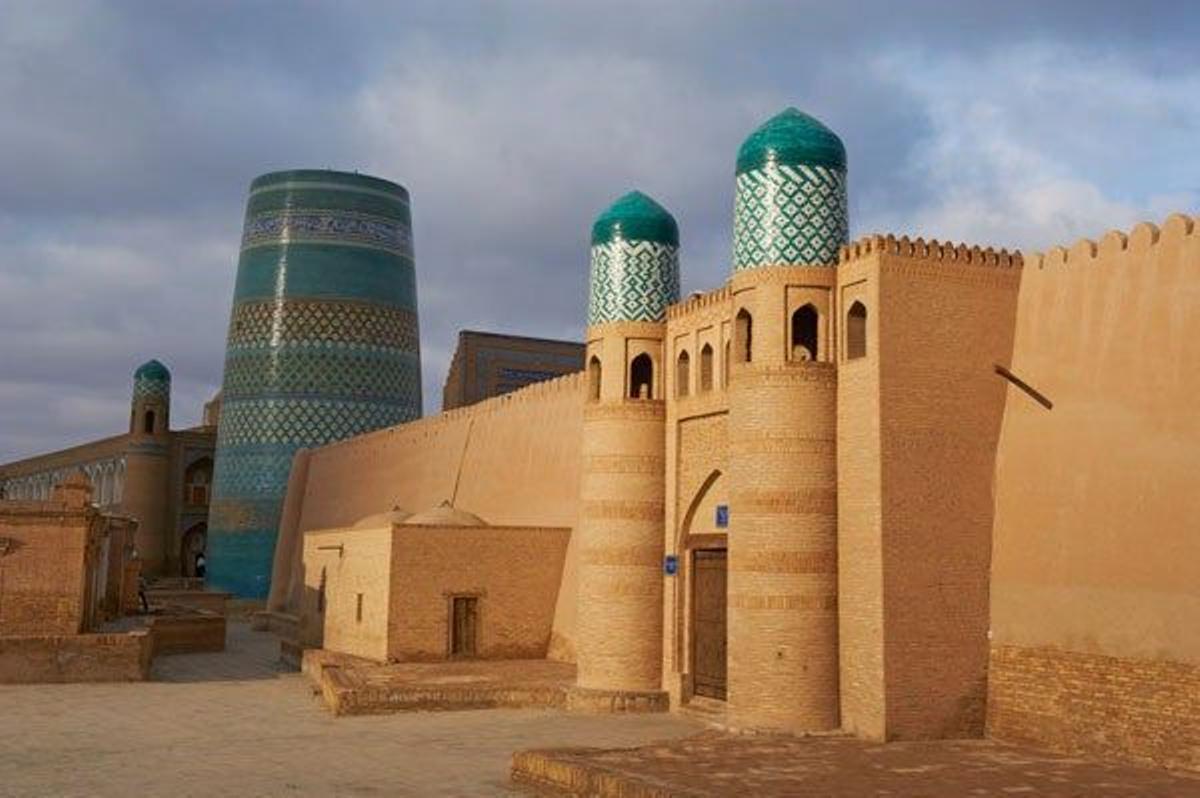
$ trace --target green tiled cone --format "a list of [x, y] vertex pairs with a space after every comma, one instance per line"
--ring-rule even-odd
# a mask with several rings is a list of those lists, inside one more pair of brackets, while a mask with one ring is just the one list
[[659, 322], [665, 319], [667, 306], [679, 300], [678, 226], [670, 213], [644, 193], [633, 191], [623, 196], [599, 216], [593, 226], [589, 288], [588, 325], [625, 321]]
[[420, 368], [416, 293], [408, 193], [395, 183], [360, 174], [317, 170], [301, 170], [266, 174], [251, 183], [227, 343], [208, 543], [208, 582], [246, 599], [267, 596], [278, 524], [293, 457], [297, 449], [323, 445], [421, 416]]
[[734, 219], [733, 267], [738, 270], [775, 265], [831, 265], [837, 262], [838, 249], [849, 240], [845, 150], [839, 138], [819, 121], [791, 107], [766, 122], [744, 142], [738, 154]]

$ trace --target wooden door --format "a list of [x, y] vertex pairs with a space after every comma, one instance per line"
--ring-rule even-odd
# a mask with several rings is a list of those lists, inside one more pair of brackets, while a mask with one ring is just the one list
[[726, 696], [726, 599], [727, 551], [723, 550], [695, 550], [693, 556], [692, 582], [693, 588], [692, 607], [693, 692], [698, 695], [724, 700]]
[[453, 597], [452, 602], [451, 639], [451, 656], [460, 657], [476, 657], [476, 643], [478, 628], [478, 597]]

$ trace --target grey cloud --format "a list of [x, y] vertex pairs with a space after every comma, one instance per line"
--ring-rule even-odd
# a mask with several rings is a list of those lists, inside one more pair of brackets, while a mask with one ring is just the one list
[[[426, 410], [436, 410], [454, 334], [465, 326], [574, 338], [582, 326], [588, 229], [594, 214], [627, 188], [640, 187], [663, 201], [681, 221], [685, 290], [714, 287], [727, 273], [734, 152], [755, 124], [789, 103], [807, 109], [839, 131], [849, 147], [853, 230], [932, 228], [939, 235], [1010, 236], [1026, 244], [1073, 228], [1084, 213], [1115, 221], [1167, 202], [1193, 200], [1200, 173], [1176, 165], [1197, 133], [1188, 98], [1197, 74], [1196, 16], [1182, 4], [1105, 2], [913, 3], [867, 2], [850, 9], [790, 2], [528, 3], [362, 2], [0, 2], [0, 460], [121, 431], [132, 367], [154, 355], [174, 370], [175, 425], [192, 423], [219, 376], [246, 186], [259, 172], [301, 166], [361, 169], [403, 182], [414, 196]], [[1055, 182], [1013, 183], [1014, 168], [995, 148], [1010, 148]], [[989, 109], [1006, 121], [991, 127], [955, 122], [953, 111], [970, 105]], [[1054, 115], [1095, 117], [1095, 134], [1081, 144]], [[1135, 140], [1143, 146], [1136, 169], [1121, 161]]]

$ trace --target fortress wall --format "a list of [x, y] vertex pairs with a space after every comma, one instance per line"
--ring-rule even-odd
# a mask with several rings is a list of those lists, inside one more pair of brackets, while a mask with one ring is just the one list
[[1200, 416], [1195, 407], [1200, 388], [1200, 236], [1194, 219], [1173, 215], [1161, 230], [1143, 223], [1126, 235], [1110, 231], [1098, 244], [1085, 240], [1030, 259], [1021, 290], [1012, 371], [1054, 402], [1050, 411], [1010, 386], [996, 466], [996, 511], [991, 592], [993, 637], [988, 726], [994, 736], [1104, 755], [1118, 755], [1162, 764], [1200, 768], [1200, 490]]
[[[275, 608], [296, 612], [302, 606], [304, 578], [300, 568], [303, 546], [288, 541], [289, 536], [298, 539], [310, 530], [350, 526], [360, 518], [398, 506], [410, 512], [422, 511], [454, 497], [455, 506], [476, 514], [492, 525], [575, 527], [578, 504], [584, 380], [580, 373], [532, 385], [511, 394], [309, 451], [306, 480], [289, 488], [304, 490], [293, 528], [282, 528], [279, 556], [291, 555], [287, 592], [281, 588]], [[574, 624], [574, 540], [566, 556], [550, 655], [570, 659]]]
[[[991, 480], [1006, 384], [992, 370], [1010, 355], [1021, 262], [1019, 255], [919, 240], [874, 237], [849, 246], [843, 254], [839, 319], [844, 321], [851, 302], [861, 300], [868, 309], [867, 355], [850, 361], [845, 345], [839, 356], [845, 381], [839, 413], [840, 501], [839, 553], [841, 598], [845, 725], [867, 734], [892, 739], [980, 736], [983, 729], [988, 644], [988, 573], [992, 519]], [[851, 272], [862, 260], [865, 283]]]
[[1011, 355], [1018, 289], [1022, 272], [1020, 256], [934, 242], [925, 246], [887, 239], [880, 263], [880, 411], [887, 734], [890, 739], [976, 737], [983, 735], [988, 655], [988, 586], [993, 516], [992, 481], [996, 448], [1004, 407], [1006, 382], [993, 371]]
[[839, 325], [838, 343], [837, 452], [838, 489], [837, 502], [838, 526], [839, 686], [841, 728], [860, 736], [878, 740], [885, 737], [883, 637], [882, 517], [880, 473], [878, 314], [879, 301], [878, 254], [840, 264], [835, 305], [838, 320], [843, 320], [851, 302], [860, 301], [868, 308], [866, 357], [850, 360], [845, 359], [844, 325]]

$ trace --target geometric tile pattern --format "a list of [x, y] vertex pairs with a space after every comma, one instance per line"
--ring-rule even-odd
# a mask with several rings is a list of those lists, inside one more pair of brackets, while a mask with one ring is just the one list
[[226, 359], [223, 398], [227, 402], [249, 397], [262, 397], [264, 383], [269, 384], [271, 397], [337, 396], [344, 399], [399, 401], [402, 406], [415, 406], [420, 389], [417, 375], [407, 352], [378, 348], [328, 345], [320, 348], [297, 347], [276, 349], [272, 351], [231, 352]]
[[657, 322], [665, 320], [667, 306], [678, 302], [680, 286], [678, 247], [651, 241], [632, 241], [617, 237], [608, 243], [592, 245], [591, 252], [588, 318], [589, 325], [618, 321], [640, 321]]
[[245, 400], [233, 402], [223, 398], [217, 446], [289, 444], [297, 448], [324, 445], [377, 429], [413, 420], [415, 415], [409, 407], [393, 404], [315, 399], [296, 399], [278, 398]]
[[838, 248], [848, 241], [848, 217], [845, 173], [825, 166], [768, 163], [762, 167], [737, 175], [735, 200], [733, 266], [737, 270], [773, 265], [831, 265], [837, 262]]
[[417, 315], [408, 309], [372, 303], [345, 301], [289, 301], [286, 312], [281, 312], [279, 299], [265, 302], [254, 301], [241, 303], [234, 307], [228, 332], [228, 347], [285, 346], [295, 344], [329, 345], [336, 344], [364, 344], [394, 348], [404, 351], [416, 351], [418, 344]]
[[137, 401], [149, 398], [154, 398], [165, 402], [169, 402], [171, 383], [169, 378], [165, 379], [135, 375], [133, 391], [133, 401]]

